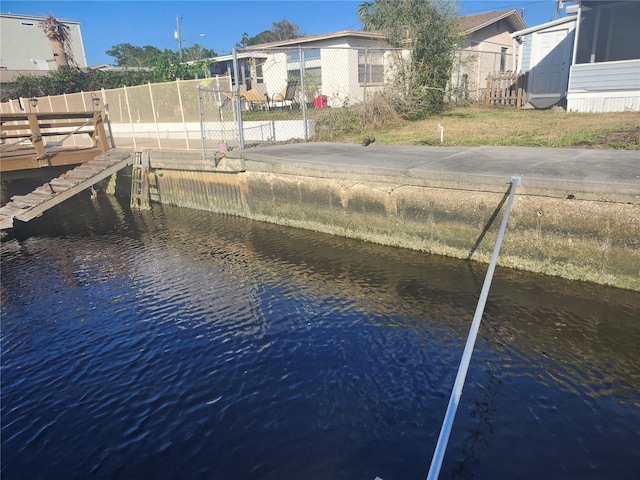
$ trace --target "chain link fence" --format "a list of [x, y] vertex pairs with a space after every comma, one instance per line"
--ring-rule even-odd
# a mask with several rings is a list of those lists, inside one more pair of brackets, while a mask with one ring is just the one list
[[[363, 133], [368, 123], [367, 113], [371, 110], [366, 105], [378, 94], [398, 85], [396, 75], [399, 70], [399, 62], [408, 54], [402, 50], [386, 48], [306, 48], [298, 46], [287, 48], [278, 48], [235, 50], [235, 78], [240, 79], [241, 119], [244, 147], [274, 143], [330, 139], [335, 130]], [[336, 109], [344, 110], [340, 115]]]
[[[356, 137], [368, 134], [368, 130], [385, 126], [378, 122], [399, 120], [397, 99], [409, 96], [402, 76], [411, 54], [403, 49], [338, 47], [317, 48], [296, 47], [234, 50], [232, 63], [219, 62], [219, 70], [230, 74], [193, 80], [188, 80], [37, 98], [37, 105], [32, 107], [33, 99], [23, 98], [0, 104], [0, 113], [89, 111], [99, 109], [108, 117], [111, 143], [119, 148], [172, 149], [202, 151], [203, 157], [212, 157], [227, 150], [279, 143], [306, 141], [332, 141], [338, 134]], [[450, 84], [448, 98], [451, 102], [484, 100], [486, 85], [486, 73], [509, 68], [512, 60], [503, 47], [495, 51], [479, 52], [471, 48], [460, 52]], [[73, 137], [72, 142], [83, 141]]]
[[198, 97], [198, 109], [200, 120], [203, 158], [211, 158], [230, 149], [240, 148], [237, 97], [233, 91], [230, 77], [217, 77], [200, 82], [197, 89]]
[[487, 92], [487, 76], [496, 72], [505, 72], [515, 70], [516, 66], [512, 54], [508, 52], [506, 47], [496, 44], [483, 46], [486, 50], [482, 51], [476, 46], [472, 46], [459, 50], [452, 69], [452, 73], [447, 92], [447, 101], [457, 105], [472, 102], [484, 102]]

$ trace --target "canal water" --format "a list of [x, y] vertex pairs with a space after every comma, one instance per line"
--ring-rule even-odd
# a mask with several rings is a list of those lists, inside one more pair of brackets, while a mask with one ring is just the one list
[[[231, 217], [159, 205], [146, 212], [130, 212], [127, 200], [81, 194], [17, 230], [1, 244], [1, 473], [3, 479], [329, 479], [396, 480], [425, 478], [487, 266]], [[639, 479], [640, 471], [640, 294], [497, 268], [440, 479]]]

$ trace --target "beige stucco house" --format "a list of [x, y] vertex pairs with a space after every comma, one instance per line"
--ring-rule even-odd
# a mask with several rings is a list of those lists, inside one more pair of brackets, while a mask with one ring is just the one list
[[515, 70], [515, 55], [518, 46], [509, 33], [526, 28], [525, 23], [516, 9], [510, 9], [461, 17], [459, 23], [461, 30], [465, 33], [466, 39], [459, 53], [457, 62], [452, 75], [451, 86], [458, 96], [463, 95], [476, 100], [483, 99], [486, 88], [486, 81], [489, 74]]

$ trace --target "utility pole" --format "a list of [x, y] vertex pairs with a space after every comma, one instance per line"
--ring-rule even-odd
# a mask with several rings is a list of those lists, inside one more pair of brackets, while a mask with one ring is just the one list
[[555, 1], [555, 5], [554, 20], [555, 20], [559, 18], [559, 12], [562, 7], [563, 9], [563, 1], [561, 0], [557, 0]]
[[179, 56], [182, 60], [183, 56], [183, 43], [197, 37], [204, 37], [207, 35], [203, 33], [184, 39], [181, 34], [181, 25], [182, 17], [178, 15], [176, 18], [176, 29], [174, 32], [174, 36], [178, 43], [178, 48]]
[[177, 39], [178, 45], [178, 49], [180, 58], [182, 58], [183, 54], [182, 49], [182, 40], [180, 26], [181, 20], [180, 15], [176, 16], [176, 29], [174, 33], [175, 38]]

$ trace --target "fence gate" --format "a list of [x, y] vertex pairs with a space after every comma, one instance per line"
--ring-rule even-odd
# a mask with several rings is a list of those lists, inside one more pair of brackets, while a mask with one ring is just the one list
[[[231, 88], [212, 88], [198, 85], [198, 111], [199, 111], [203, 158], [212, 158], [231, 149], [240, 148], [239, 130], [235, 98]], [[214, 78], [208, 83], [215, 85], [218, 78]]]
[[487, 77], [487, 88], [485, 101], [486, 105], [499, 106], [514, 106], [517, 108], [521, 108], [526, 97], [527, 82], [528, 74], [520, 74], [517, 72], [508, 71], [506, 72], [498, 72], [491, 74]]

